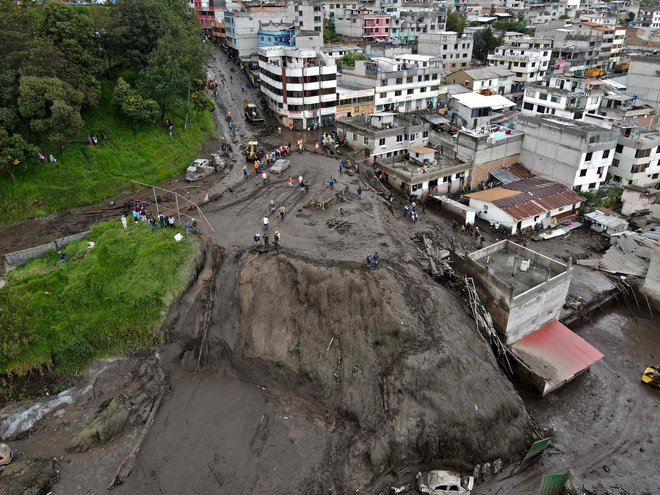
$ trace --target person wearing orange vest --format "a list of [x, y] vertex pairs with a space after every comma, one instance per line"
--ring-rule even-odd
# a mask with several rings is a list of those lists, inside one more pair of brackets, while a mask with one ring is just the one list
[[255, 161], [254, 165], [255, 175], [258, 175], [259, 173], [259, 162], [257, 161]]

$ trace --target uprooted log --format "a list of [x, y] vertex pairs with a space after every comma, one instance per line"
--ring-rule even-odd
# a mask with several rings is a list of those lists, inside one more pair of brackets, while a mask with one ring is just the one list
[[422, 248], [418, 248], [420, 252], [426, 258], [430, 275], [435, 279], [447, 280], [453, 277], [454, 271], [450, 264], [449, 257], [449, 252], [445, 249], [441, 249], [434, 245], [433, 241], [423, 233], [416, 233], [412, 239]]

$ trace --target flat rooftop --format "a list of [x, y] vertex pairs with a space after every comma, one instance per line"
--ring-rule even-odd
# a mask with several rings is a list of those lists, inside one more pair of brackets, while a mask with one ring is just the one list
[[[504, 240], [467, 255], [476, 263], [500, 282], [513, 289], [513, 297], [542, 285], [548, 280], [569, 270], [567, 265], [556, 261], [537, 252], [507, 240]], [[524, 270], [523, 261], [526, 265], [525, 260], [529, 260], [529, 266]]]
[[435, 164], [426, 166], [426, 172], [423, 172], [423, 167], [417, 163], [412, 161], [386, 162], [379, 162], [378, 167], [389, 175], [392, 175], [411, 185], [419, 184], [446, 176], [464, 171], [470, 170], [471, 164], [462, 162], [458, 160], [435, 153]]

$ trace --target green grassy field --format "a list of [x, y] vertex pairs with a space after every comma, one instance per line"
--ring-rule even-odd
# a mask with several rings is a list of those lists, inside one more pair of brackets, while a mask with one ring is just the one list
[[[169, 138], [161, 123], [152, 124], [136, 130], [114, 113], [111, 103], [113, 83], [104, 80], [102, 100], [98, 107], [84, 114], [85, 126], [72, 143], [68, 144], [64, 152], [46, 149], [58, 158], [57, 164], [36, 164], [18, 173], [15, 178], [0, 176], [0, 225], [13, 223], [29, 218], [44, 216], [63, 209], [98, 202], [122, 191], [129, 189], [131, 179], [152, 183], [168, 178], [185, 169], [192, 160], [199, 157], [203, 144], [213, 135], [215, 128], [213, 116], [207, 112], [201, 113], [191, 112], [192, 121], [184, 132], [184, 104], [167, 112], [166, 117], [172, 119], [175, 125], [173, 139]], [[89, 147], [86, 142], [88, 128], [99, 138], [99, 145]], [[101, 129], [109, 129], [109, 138], [106, 145], [101, 144]]]
[[[47, 368], [57, 373], [68, 373], [81, 370], [94, 358], [117, 355], [130, 355], [146, 351], [163, 342], [159, 325], [171, 304], [191, 280], [202, 252], [201, 242], [194, 236], [177, 243], [173, 238], [176, 231], [169, 229], [151, 230], [146, 223], [130, 223], [125, 231], [117, 220], [96, 225], [85, 239], [72, 243], [63, 249], [68, 262], [60, 265], [57, 253], [53, 251], [41, 258], [35, 259], [7, 274], [5, 287], [0, 288], [0, 374], [13, 373], [20, 376], [32, 371]], [[87, 247], [90, 240], [97, 243], [92, 250]]]

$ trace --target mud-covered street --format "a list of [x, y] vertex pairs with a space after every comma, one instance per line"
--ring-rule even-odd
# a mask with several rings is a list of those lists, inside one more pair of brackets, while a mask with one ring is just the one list
[[[660, 423], [656, 419], [659, 393], [640, 384], [641, 370], [659, 360], [660, 342], [657, 317], [650, 320], [622, 301], [576, 317], [571, 328], [605, 355], [588, 373], [542, 399], [508, 378], [476, 328], [465, 296], [431, 278], [419, 260], [414, 234], [425, 232], [446, 248], [477, 250], [479, 241], [452, 229], [452, 220], [428, 204], [414, 223], [403, 217], [398, 197], [391, 212], [367, 170], [349, 174], [338, 172], [338, 156], [292, 152], [289, 169], [263, 182], [244, 158], [244, 142], [255, 136], [265, 149], [302, 138], [311, 144], [319, 135], [280, 131], [270, 118], [263, 124], [251, 125], [242, 117], [243, 98], [259, 99], [237, 67], [217, 50], [208, 74], [221, 82], [217, 141], [208, 145], [210, 154], [224, 142], [232, 145], [226, 170], [190, 185], [178, 177], [163, 184], [199, 202], [213, 232], [206, 239], [206, 258], [194, 282], [170, 310], [164, 325], [168, 343], [154, 357], [121, 359], [95, 364], [96, 373], [85, 376], [71, 404], [65, 404], [10, 441], [18, 459], [48, 458], [43, 471], [57, 478], [52, 494], [105, 493], [117, 470], [149, 423], [130, 475], [111, 491], [120, 494], [386, 494], [390, 487], [412, 482], [418, 470], [436, 468], [471, 472], [474, 465], [503, 459], [505, 472], [475, 486], [474, 494], [536, 494], [542, 475], [572, 470], [577, 485], [597, 494], [653, 494], [659, 491]], [[118, 214], [108, 204], [86, 207], [45, 220], [32, 221], [0, 231], [0, 248], [5, 251], [39, 243]], [[126, 428], [111, 441], [86, 453], [67, 448], [72, 437], [115, 397], [127, 410]], [[611, 295], [614, 287], [606, 275], [576, 266], [570, 292], [593, 301]], [[577, 231], [572, 238], [528, 246], [561, 261], [600, 241]], [[548, 435], [556, 439], [540, 460], [519, 470], [517, 464], [533, 441]], [[281, 233], [281, 247], [254, 242], [255, 234], [272, 236]], [[367, 256], [379, 252], [379, 266], [366, 268]], [[163, 401], [149, 424], [150, 405], [160, 397]], [[483, 226], [486, 244], [494, 243], [498, 236]], [[270, 203], [287, 208], [283, 218], [271, 210]], [[227, 127], [225, 112], [232, 111], [235, 133]], [[127, 191], [122, 197], [147, 196], [151, 191]], [[296, 184], [301, 175], [310, 187], [302, 193]], [[251, 174], [244, 180], [242, 165], [246, 164]]]

